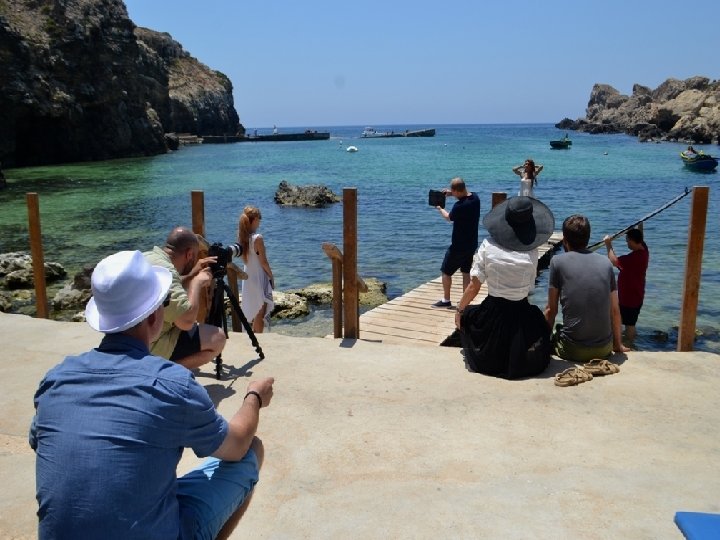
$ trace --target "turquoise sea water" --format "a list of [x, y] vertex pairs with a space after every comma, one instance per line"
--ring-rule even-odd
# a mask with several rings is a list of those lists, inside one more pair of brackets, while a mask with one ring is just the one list
[[[389, 296], [397, 296], [439, 275], [439, 266], [452, 229], [427, 203], [427, 189], [447, 187], [450, 178], [460, 175], [481, 198], [483, 215], [490, 207], [492, 191], [517, 192], [519, 180], [510, 169], [529, 157], [544, 165], [535, 194], [555, 212], [557, 230], [565, 217], [573, 213], [586, 213], [592, 224], [591, 243], [636, 221], [695, 184], [711, 187], [698, 318], [703, 334], [696, 343], [696, 349], [720, 352], [720, 232], [716, 192], [720, 173], [700, 174], [684, 169], [678, 154], [686, 145], [641, 143], [626, 135], [592, 135], [569, 132], [574, 144], [570, 150], [551, 150], [547, 142], [565, 134], [549, 125], [435, 125], [438, 134], [433, 138], [360, 140], [361, 126], [319, 128], [332, 132], [329, 141], [190, 146], [168, 155], [85, 164], [5, 170], [9, 189], [0, 192], [0, 252], [28, 249], [25, 192], [39, 192], [46, 260], [61, 262], [71, 271], [119, 249], [146, 249], [163, 241], [171, 226], [190, 223], [190, 191], [204, 190], [207, 236], [210, 241], [234, 242], [239, 214], [246, 204], [259, 205], [263, 214], [262, 230], [278, 288], [284, 290], [331, 279], [331, 265], [320, 246], [326, 240], [342, 247], [342, 204], [323, 209], [280, 208], [272, 200], [281, 179], [294, 184], [323, 183], [340, 195], [344, 187], [358, 188], [359, 268], [362, 277], [374, 276], [387, 283]], [[691, 196], [644, 224], [651, 255], [646, 298], [640, 318], [638, 348], [673, 351], [679, 318]], [[297, 326], [276, 325], [279, 332], [322, 335], [332, 332], [327, 312], [319, 312]], [[547, 285], [544, 272], [532, 300], [539, 305], [545, 304]], [[380, 130], [404, 130], [412, 126], [373, 126]], [[614, 242], [618, 253], [626, 252], [622, 237]], [[357, 154], [344, 151], [348, 145], [358, 146]], [[717, 147], [705, 147], [706, 153], [719, 154]]]

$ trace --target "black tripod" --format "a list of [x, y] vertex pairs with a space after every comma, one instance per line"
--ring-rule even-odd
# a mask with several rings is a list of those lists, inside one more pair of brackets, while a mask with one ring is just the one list
[[[214, 272], [215, 285], [210, 309], [206, 318], [206, 322], [215, 326], [223, 328], [226, 336], [228, 336], [227, 327], [227, 319], [224, 306], [224, 297], [226, 293], [230, 301], [231, 305], [248, 335], [250, 340], [261, 360], [264, 359], [264, 354], [254, 333], [249, 323], [243, 313], [237, 299], [224, 279], [226, 273], [222, 270]], [[222, 356], [220, 352], [215, 360], [216, 364], [215, 370], [217, 379], [220, 379], [222, 368]]]

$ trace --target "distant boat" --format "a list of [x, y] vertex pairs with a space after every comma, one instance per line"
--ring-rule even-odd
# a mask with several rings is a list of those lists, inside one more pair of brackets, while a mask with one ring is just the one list
[[436, 130], [433, 128], [417, 130], [409, 131], [411, 130], [398, 131], [380, 132], [371, 127], [366, 127], [363, 131], [361, 135], [362, 138], [386, 138], [409, 137], [435, 137]]
[[696, 171], [713, 171], [718, 165], [718, 159], [702, 152], [696, 153], [688, 153], [685, 151], [679, 153], [684, 164], [688, 169]]
[[563, 139], [557, 140], [551, 140], [550, 143], [551, 148], [556, 149], [568, 149], [572, 145], [572, 141], [571, 141], [566, 134]]
[[351, 153], [359, 151], [357, 150], [359, 149], [355, 146], [348, 146], [346, 150], [347, 152], [351, 152]]
[[278, 133], [276, 128], [272, 134], [264, 134], [258, 135], [256, 130], [253, 135], [248, 136], [234, 135], [208, 136], [202, 136], [202, 143], [217, 144], [243, 142], [260, 142], [283, 141], [304, 141], [327, 140], [331, 137], [329, 132], [320, 132], [313, 130], [307, 130], [303, 132], [291, 133]]

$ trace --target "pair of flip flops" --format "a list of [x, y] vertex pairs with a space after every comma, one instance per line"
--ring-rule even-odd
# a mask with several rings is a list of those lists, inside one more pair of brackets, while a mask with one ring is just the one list
[[577, 385], [589, 381], [593, 379], [593, 375], [584, 369], [579, 367], [571, 367], [556, 375], [554, 385], [564, 387]]
[[583, 369], [585, 370], [594, 376], [603, 376], [617, 373], [620, 371], [619, 366], [605, 359], [593, 359], [583, 365]]
[[575, 367], [569, 368], [556, 375], [554, 385], [564, 387], [577, 385], [592, 380], [594, 376], [602, 376], [617, 373], [619, 372], [619, 366], [605, 359], [592, 359], [581, 367]]

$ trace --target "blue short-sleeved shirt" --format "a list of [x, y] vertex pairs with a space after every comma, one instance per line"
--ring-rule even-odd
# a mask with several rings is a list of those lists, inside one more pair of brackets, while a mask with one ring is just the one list
[[159, 357], [151, 356], [144, 343], [122, 334], [105, 335], [98, 348], [81, 355], [69, 357], [47, 373], [35, 395], [36, 412], [30, 431], [30, 444], [36, 452], [36, 481], [40, 538], [89, 538], [116, 539], [178, 538], [180, 534], [179, 506], [176, 497], [176, 468], [185, 447], [192, 448], [198, 457], [210, 455], [221, 445], [228, 431], [228, 424], [217, 412], [206, 391], [186, 368]]

